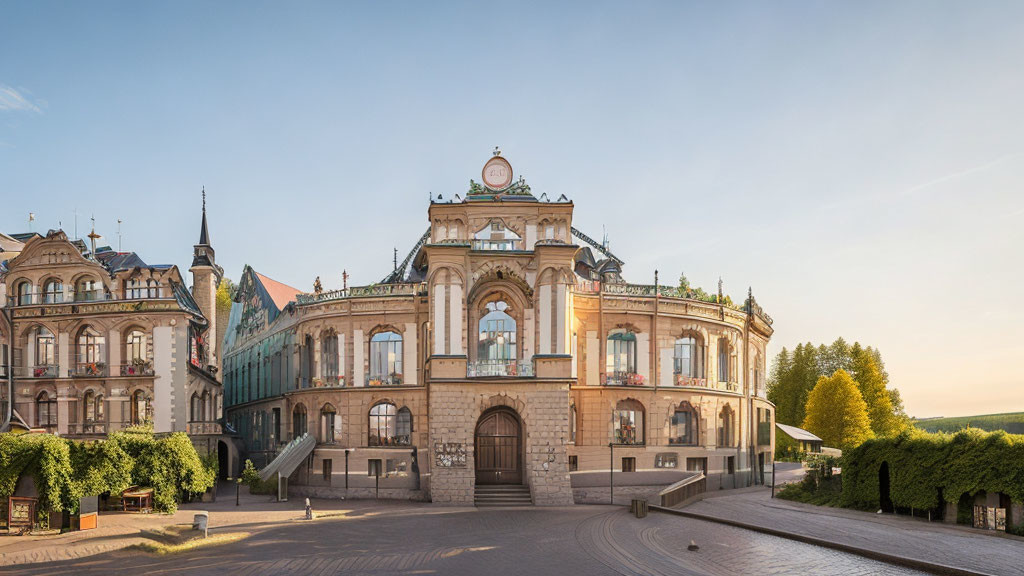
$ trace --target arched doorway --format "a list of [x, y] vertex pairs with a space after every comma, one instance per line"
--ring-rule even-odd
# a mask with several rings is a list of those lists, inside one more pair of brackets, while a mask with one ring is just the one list
[[879, 471], [879, 494], [880, 508], [883, 512], [888, 513], [894, 512], [894, 506], [890, 494], [890, 481], [889, 466], [886, 460], [881, 465]]
[[522, 484], [522, 455], [521, 428], [518, 416], [511, 409], [499, 408], [483, 413], [476, 427], [475, 438], [475, 468], [476, 484]]
[[229, 476], [229, 451], [225, 441], [218, 441], [217, 453], [218, 459], [218, 475], [220, 480], [226, 480]]

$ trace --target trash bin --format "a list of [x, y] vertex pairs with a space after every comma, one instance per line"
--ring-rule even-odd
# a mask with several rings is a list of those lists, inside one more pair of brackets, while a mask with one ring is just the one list
[[208, 512], [204, 511], [199, 511], [194, 514], [194, 518], [192, 528], [203, 532], [204, 538], [208, 536], [208, 522], [209, 524]]
[[632, 499], [630, 509], [633, 514], [638, 518], [643, 518], [647, 516], [648, 512], [648, 504], [647, 500], [643, 499]]

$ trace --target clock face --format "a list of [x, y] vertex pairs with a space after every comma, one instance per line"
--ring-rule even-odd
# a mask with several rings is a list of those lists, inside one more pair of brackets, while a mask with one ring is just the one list
[[501, 190], [506, 188], [512, 183], [512, 169], [508, 161], [498, 155], [488, 160], [483, 169], [482, 174], [483, 183], [489, 188], [493, 190]]

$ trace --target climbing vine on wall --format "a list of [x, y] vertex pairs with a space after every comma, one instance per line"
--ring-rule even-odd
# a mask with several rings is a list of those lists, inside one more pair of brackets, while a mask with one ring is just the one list
[[922, 432], [912, 428], [895, 437], [869, 440], [845, 453], [842, 460], [843, 480], [842, 506], [873, 510], [880, 507], [880, 491], [879, 472], [884, 462], [888, 466], [890, 483], [889, 494], [894, 505], [919, 509], [934, 509], [944, 502], [955, 503], [965, 494], [972, 496], [982, 491], [1005, 493], [1016, 503], [1024, 502], [1024, 435], [1011, 435], [1001, 431], [988, 433], [977, 430], [966, 430], [951, 434]]
[[42, 515], [48, 510], [77, 512], [78, 499], [86, 495], [105, 493], [118, 494], [131, 485], [147, 486], [154, 488], [154, 507], [159, 511], [174, 512], [181, 495], [202, 493], [214, 485], [216, 471], [202, 461], [187, 435], [181, 432], [157, 438], [146, 429], [112, 433], [106, 440], [79, 442], [48, 434], [0, 434], [0, 498], [5, 500], [14, 493], [20, 477], [28, 476], [33, 479], [39, 499], [38, 509]]

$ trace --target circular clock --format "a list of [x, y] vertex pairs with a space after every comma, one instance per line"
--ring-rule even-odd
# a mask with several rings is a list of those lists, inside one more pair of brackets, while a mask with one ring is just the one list
[[506, 188], [512, 183], [513, 174], [511, 166], [507, 160], [500, 156], [494, 156], [485, 163], [482, 172], [483, 183], [491, 190], [501, 190]]

